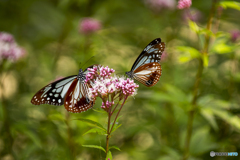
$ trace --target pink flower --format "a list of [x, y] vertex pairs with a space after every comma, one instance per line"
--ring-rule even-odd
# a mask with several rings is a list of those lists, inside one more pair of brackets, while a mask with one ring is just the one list
[[233, 30], [230, 32], [231, 36], [231, 41], [234, 42], [235, 42], [239, 39], [240, 35], [240, 31], [238, 30]]
[[177, 5], [178, 9], [182, 9], [189, 8], [192, 4], [192, 0], [179, 0], [178, 3], [178, 7]]
[[[108, 67], [100, 67], [96, 66], [88, 69], [88, 73], [86, 74], [86, 78], [85, 82], [91, 84], [92, 86], [89, 90], [89, 97], [92, 98], [100, 97], [102, 100], [102, 104], [101, 109], [102, 107], [105, 111], [112, 107], [114, 103], [114, 99], [118, 98], [118, 96], [120, 101], [123, 98], [127, 98], [128, 96], [132, 96], [136, 94], [136, 91], [139, 86], [138, 85], [134, 83], [134, 81], [129, 79], [121, 78], [114, 76], [112, 78], [111, 74], [115, 72], [115, 70], [111, 69], [107, 66]], [[113, 101], [108, 101], [111, 99]]]
[[161, 59], [163, 61], [165, 61], [166, 60], [168, 56], [165, 50], [162, 54]]
[[174, 0], [145, 0], [146, 5], [148, 5], [152, 10], [156, 11], [160, 11], [164, 9], [174, 9], [176, 5], [176, 1]]
[[188, 10], [185, 10], [183, 13], [183, 20], [188, 21], [186, 20], [190, 20], [196, 22], [197, 22], [202, 18], [202, 14], [199, 10], [192, 8]]
[[87, 18], [83, 18], [80, 22], [79, 27], [79, 32], [87, 35], [88, 34], [93, 33], [101, 29], [101, 25], [100, 21], [99, 21], [95, 19], [86, 17]]
[[19, 47], [15, 41], [14, 37], [10, 34], [5, 32], [0, 32], [0, 62], [2, 59], [6, 59], [12, 61], [16, 61], [25, 54], [25, 50], [23, 48]]

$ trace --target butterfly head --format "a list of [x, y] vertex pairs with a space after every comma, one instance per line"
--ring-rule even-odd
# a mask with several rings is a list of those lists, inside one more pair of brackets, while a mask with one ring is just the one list
[[82, 82], [87, 78], [84, 76], [86, 76], [83, 71], [84, 70], [80, 69], [78, 75], [77, 74], [77, 79], [78, 79]]
[[127, 72], [126, 71], [126, 75], [130, 78], [133, 78], [133, 72], [131, 71]]

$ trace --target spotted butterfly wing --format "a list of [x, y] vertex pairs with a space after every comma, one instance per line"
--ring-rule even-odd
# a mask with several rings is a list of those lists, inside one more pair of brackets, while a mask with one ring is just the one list
[[[90, 83], [85, 83], [85, 76], [88, 71], [86, 68], [83, 72], [81, 68], [78, 75], [75, 75], [64, 78], [51, 83], [44, 87], [36, 93], [33, 97], [31, 101], [32, 104], [37, 105], [43, 104], [58, 105], [62, 105], [64, 104], [66, 110], [73, 113], [78, 113], [91, 109], [95, 102], [95, 99], [90, 99], [88, 96], [88, 90], [91, 85]], [[96, 65], [94, 65], [87, 68], [91, 68]]]
[[160, 77], [162, 73], [162, 71], [160, 63], [161, 56], [165, 48], [165, 43], [160, 41], [162, 40], [159, 37], [148, 44], [138, 57], [134, 63], [131, 69], [131, 71], [125, 73], [130, 77], [138, 81], [148, 87], [154, 86], [159, 80]]

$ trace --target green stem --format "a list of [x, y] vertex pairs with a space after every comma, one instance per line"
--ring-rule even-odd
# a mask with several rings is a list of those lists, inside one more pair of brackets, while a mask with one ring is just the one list
[[113, 124], [111, 128], [110, 133], [112, 132], [114, 126], [118, 116], [119, 116], [119, 114], [125, 102], [128, 97], [127, 95], [124, 99], [124, 100], [115, 118]]
[[[118, 117], [121, 110], [125, 102], [128, 97], [127, 95], [124, 99], [124, 100], [116, 116], [115, 117], [114, 121], [111, 128], [110, 129], [111, 124], [110, 126], [111, 121], [111, 117], [113, 113], [110, 108], [109, 112], [108, 110], [108, 125], [107, 129], [106, 144], [106, 158], [109, 150], [109, 141], [111, 133], [116, 122], [117, 118]], [[118, 103], [114, 109], [115, 110], [119, 103]]]
[[110, 130], [111, 116], [111, 112], [108, 112], [108, 125], [107, 130], [106, 143], [106, 158], [108, 153], [109, 147], [109, 142], [110, 134]]
[[[183, 160], [187, 160], [190, 154], [189, 152], [190, 144], [192, 133], [193, 124], [195, 112], [196, 112], [197, 105], [196, 104], [198, 97], [199, 86], [200, 84], [203, 71], [204, 68], [203, 61], [202, 59], [199, 59], [199, 63], [198, 70], [196, 76], [193, 93], [193, 98], [191, 103], [192, 107], [191, 111], [189, 111], [188, 116], [187, 128], [187, 132], [186, 136], [184, 152], [183, 156]], [[207, 30], [211, 30], [212, 21], [215, 9], [215, 7], [217, 0], [213, 0], [209, 19], [207, 25]], [[209, 46], [210, 36], [207, 34], [206, 33], [205, 39], [205, 43], [202, 52], [203, 55], [207, 55]]]

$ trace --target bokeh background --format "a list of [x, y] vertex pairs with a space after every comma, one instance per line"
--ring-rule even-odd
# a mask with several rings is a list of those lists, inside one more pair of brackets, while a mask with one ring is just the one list
[[[162, 75], [158, 84], [150, 88], [140, 85], [138, 93], [134, 98], [130, 98], [121, 112], [121, 117], [119, 121], [122, 125], [113, 135], [110, 140], [110, 145], [118, 146], [122, 151], [112, 150], [113, 160], [173, 160], [182, 159], [188, 154], [191, 160], [211, 159], [209, 151], [222, 152], [240, 152], [240, 91], [240, 73], [239, 66], [240, 52], [239, 41], [240, 7], [239, 2], [234, 3], [229, 1], [230, 5], [224, 1], [210, 0], [193, 1], [190, 8], [177, 9], [178, 2], [174, 0], [121, 0], [117, 1], [105, 0], [0, 0], [0, 32], [11, 34], [9, 39], [0, 43], [0, 48], [5, 44], [14, 41], [18, 56], [13, 57], [6, 55], [0, 57], [0, 160], [44, 160], [48, 159], [61, 160], [65, 159], [88, 160], [105, 159], [105, 153], [100, 150], [91, 148], [85, 148], [81, 145], [97, 145], [105, 147], [105, 136], [92, 133], [84, 135], [92, 126], [77, 120], [79, 118], [87, 118], [106, 125], [107, 116], [93, 110], [78, 114], [68, 113], [63, 106], [53, 106], [47, 105], [35, 106], [30, 103], [32, 96], [41, 88], [57, 78], [78, 74], [78, 70], [94, 64], [100, 64], [115, 69], [117, 75], [122, 75], [129, 70], [137, 57], [147, 44], [154, 39], [160, 37], [167, 45], [161, 61], [162, 69]], [[212, 17], [212, 25], [210, 30], [205, 29], [210, 17]], [[192, 134], [186, 138], [187, 128], [192, 126]], [[101, 101], [97, 100], [94, 108], [100, 110]], [[202, 56], [205, 44], [209, 44], [206, 54]], [[189, 138], [189, 151], [185, 148]], [[231, 157], [214, 157], [218, 159], [226, 159]], [[198, 76], [199, 67], [202, 75]], [[240, 156], [230, 158], [237, 160]], [[201, 61], [204, 65], [201, 71]], [[200, 79], [198, 86], [194, 85]], [[219, 7], [220, 3], [226, 7]], [[189, 118], [194, 113], [193, 119]], [[193, 104], [193, 98], [197, 99]], [[207, 36], [210, 40], [206, 41]]]

